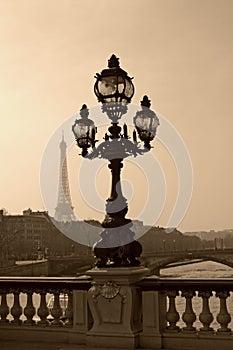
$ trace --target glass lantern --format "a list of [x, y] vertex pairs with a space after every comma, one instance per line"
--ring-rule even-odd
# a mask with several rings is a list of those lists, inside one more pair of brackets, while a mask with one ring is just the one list
[[141, 100], [141, 104], [142, 110], [137, 112], [134, 118], [134, 121], [135, 127], [138, 133], [140, 140], [144, 142], [145, 147], [149, 149], [151, 148], [150, 143], [154, 138], [156, 134], [157, 128], [159, 125], [159, 120], [156, 114], [150, 108], [151, 104], [150, 101], [147, 96], [144, 96], [142, 102]]
[[86, 156], [88, 154], [87, 149], [90, 147], [94, 147], [95, 145], [95, 137], [97, 129], [96, 128], [93, 121], [90, 119], [88, 119], [89, 114], [89, 110], [88, 110], [86, 105], [84, 104], [80, 110], [80, 114], [81, 118], [80, 119], [76, 119], [75, 124], [71, 127], [78, 145], [82, 150], [82, 156]]
[[94, 87], [94, 91], [97, 97], [99, 102], [106, 103], [117, 103], [115, 102], [129, 103], [134, 95], [134, 86], [132, 80], [124, 70], [120, 68], [119, 62], [119, 58], [114, 55], [112, 55], [108, 62], [108, 69], [104, 69], [101, 73], [97, 73], [95, 77], [97, 79]]

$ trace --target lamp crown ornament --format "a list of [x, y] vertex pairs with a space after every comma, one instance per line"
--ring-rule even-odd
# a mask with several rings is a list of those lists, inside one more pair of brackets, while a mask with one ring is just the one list
[[144, 107], [150, 108], [151, 104], [151, 102], [148, 97], [149, 96], [145, 95], [144, 96], [141, 102], [141, 106]]
[[89, 111], [86, 104], [83, 104], [80, 110], [80, 114], [81, 118], [86, 119], [87, 119], [89, 115]]
[[117, 55], [112, 54], [112, 55], [108, 61], [108, 67], [111, 68], [120, 67], [119, 60], [120, 59], [115, 56]]

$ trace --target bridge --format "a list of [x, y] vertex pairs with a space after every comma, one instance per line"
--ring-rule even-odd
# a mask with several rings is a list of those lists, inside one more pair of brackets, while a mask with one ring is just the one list
[[[86, 255], [85, 256], [63, 257], [51, 258], [45, 261], [39, 261], [31, 263], [32, 264], [17, 265], [0, 269], [0, 275], [3, 276], [76, 276], [81, 274], [92, 267], [94, 262], [93, 257]], [[176, 251], [169, 252], [169, 251], [150, 253], [145, 253], [142, 257], [142, 263], [149, 269], [151, 274], [159, 275], [159, 270], [166, 268], [196, 263], [204, 261], [214, 261], [228, 266], [233, 268], [233, 249], [215, 250], [208, 249], [210, 250]]]
[[[117, 350], [141, 349], [194, 350], [205, 348], [207, 343], [213, 350], [223, 349], [228, 350], [233, 349], [233, 281], [229, 279], [182, 279], [162, 278], [158, 277], [160, 269], [167, 267], [201, 261], [215, 261], [233, 267], [233, 249], [217, 250], [183, 251], [164, 252], [153, 254], [145, 254], [142, 258], [148, 267], [96, 269], [85, 271], [84, 275], [75, 277], [0, 277], [0, 349], [5, 350], [73, 350], [77, 349], [84, 350], [106, 349]], [[64, 269], [63, 265], [70, 266], [72, 259], [61, 261], [55, 259], [53, 264], [59, 271]], [[48, 304], [52, 293], [53, 305]]]
[[166, 252], [168, 251], [163, 252], [149, 253], [144, 254], [142, 259], [144, 264], [149, 268], [151, 274], [155, 274], [159, 275], [160, 269], [188, 264], [189, 263], [194, 263], [202, 261], [212, 261], [220, 263], [228, 266], [233, 268], [233, 249], [216, 250], [208, 249], [209, 250], [178, 251]]
[[[118, 350], [141, 349], [192, 350], [203, 349], [208, 345], [213, 350], [233, 350], [233, 318], [232, 299], [233, 283], [232, 279], [210, 280], [203, 280], [159, 278], [147, 275], [147, 269], [140, 267], [120, 269], [94, 269], [87, 271], [85, 276], [69, 278], [61, 277], [43, 277], [39, 278], [31, 277], [0, 277], [0, 293], [1, 297], [0, 312], [0, 350], [88, 350], [105, 349]], [[67, 305], [61, 303], [63, 294], [67, 294]], [[48, 305], [47, 299], [53, 294], [53, 306]]]

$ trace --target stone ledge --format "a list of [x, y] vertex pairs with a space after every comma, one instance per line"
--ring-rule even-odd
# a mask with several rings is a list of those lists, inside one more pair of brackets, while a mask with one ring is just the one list
[[[3, 350], [78, 350], [98, 350], [101, 348], [97, 347], [91, 347], [83, 345], [75, 344], [68, 344], [60, 343], [62, 344], [54, 343], [50, 343], [28, 342], [20, 342], [20, 343], [16, 341], [3, 341], [5, 342], [0, 341], [0, 349]], [[119, 348], [112, 348], [111, 346], [111, 350], [119, 350]], [[125, 348], [121, 348], [121, 350], [130, 350]], [[144, 350], [141, 347], [140, 350]]]
[[117, 281], [118, 284], [132, 284], [137, 282], [149, 274], [149, 269], [144, 267], [123, 267], [117, 268], [94, 268], [90, 270], [87, 271], [86, 274], [93, 278], [96, 282], [105, 284], [104, 283], [108, 280]]

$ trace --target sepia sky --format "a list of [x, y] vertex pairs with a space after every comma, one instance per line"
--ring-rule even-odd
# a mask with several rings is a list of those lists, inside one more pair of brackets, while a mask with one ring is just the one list
[[[0, 207], [4, 207], [11, 213], [19, 213], [30, 206], [34, 210], [43, 210], [39, 180], [41, 159], [48, 140], [61, 123], [79, 110], [83, 103], [93, 106], [98, 105], [93, 92], [94, 75], [106, 67], [108, 58], [114, 53], [119, 57], [121, 65], [134, 79], [136, 91], [132, 102], [138, 104], [144, 94], [148, 94], [152, 102], [152, 108], [169, 120], [180, 134], [187, 146], [192, 161], [194, 176], [193, 196], [188, 211], [179, 226], [180, 230], [190, 230], [233, 228], [233, 135], [233, 26], [232, 22], [233, 0], [120, 0], [116, 1], [100, 0], [0, 0], [0, 153], [1, 157], [0, 186]], [[177, 189], [177, 176], [175, 167], [162, 145], [155, 142], [154, 154], [162, 165], [167, 181], [167, 200], [164, 211], [156, 224], [164, 226], [175, 202]], [[73, 204], [83, 219], [95, 215], [86, 208], [76, 194], [73, 170], [78, 163], [78, 150], [74, 147], [70, 153], [68, 165]], [[134, 203], [140, 203], [145, 199], [135, 183]], [[99, 186], [103, 201], [110, 189]], [[103, 169], [101, 177], [110, 183], [108, 170]], [[135, 208], [128, 216], [136, 218], [139, 209]], [[129, 167], [129, 177], [135, 172]], [[138, 186], [143, 181], [138, 174]], [[59, 157], [59, 150], [53, 157]], [[97, 214], [97, 220], [104, 216]]]

